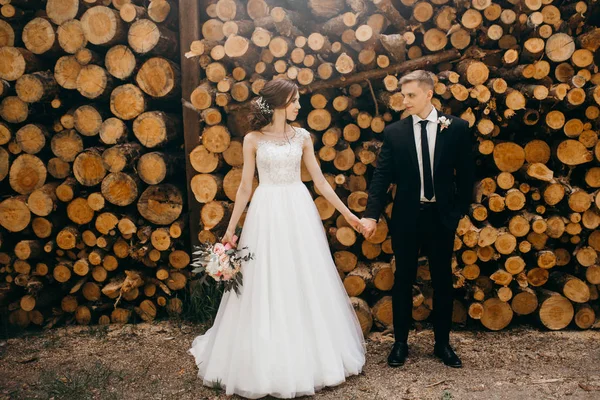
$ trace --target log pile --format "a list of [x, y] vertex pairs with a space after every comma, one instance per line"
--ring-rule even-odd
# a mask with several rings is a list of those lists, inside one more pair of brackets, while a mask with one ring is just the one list
[[0, 9], [0, 200], [0, 307], [9, 313], [9, 323], [24, 327], [30, 324], [52, 326], [60, 320], [79, 324], [125, 322], [137, 318], [148, 321], [164, 310], [177, 313], [181, 311], [181, 301], [175, 294], [187, 285], [189, 256], [184, 215], [184, 190], [180, 92], [180, 56], [178, 52], [178, 14], [176, 1], [100, 0], [4, 0]]
[[[435, 107], [469, 121], [476, 143], [479, 177], [475, 201], [456, 231], [454, 268], [456, 295], [453, 320], [460, 324], [474, 319], [492, 331], [506, 328], [516, 316], [533, 317], [549, 329], [598, 327], [600, 195], [600, 144], [599, 3], [595, 1], [475, 0], [469, 1], [361, 0], [204, 0], [202, 36], [184, 51], [202, 67], [201, 82], [183, 103], [198, 113], [202, 126], [201, 142], [188, 156], [196, 174], [189, 183], [200, 210], [200, 241], [217, 241], [227, 224], [241, 177], [243, 135], [247, 130], [248, 103], [268, 80], [280, 76], [297, 81], [304, 95], [298, 124], [312, 132], [317, 156], [330, 184], [353, 211], [360, 215], [365, 209], [369, 181], [374, 168], [384, 126], [405, 116], [397, 78], [409, 71], [422, 68], [436, 72]], [[50, 326], [61, 320], [89, 323], [125, 322], [135, 315], [149, 321], [162, 308], [179, 313], [182, 304], [173, 294], [189, 282], [189, 248], [185, 243], [182, 149], [177, 1], [169, 0], [4, 0], [0, 2], [0, 216], [0, 307], [10, 313], [10, 323], [22, 326], [34, 324]], [[302, 177], [311, 191], [327, 232], [336, 265], [365, 332], [391, 329], [391, 291], [395, 266], [388, 227], [394, 190], [375, 237], [367, 241], [355, 233], [313, 186], [305, 170]], [[421, 258], [413, 298], [413, 319], [424, 322], [432, 311], [432, 295], [427, 260]]]
[[[248, 129], [247, 119], [248, 103], [270, 78], [283, 77], [296, 81], [304, 94], [298, 124], [312, 132], [318, 158], [330, 184], [353, 211], [360, 215], [365, 209], [369, 181], [376, 162], [385, 125], [406, 116], [397, 78], [411, 70], [425, 68], [437, 74], [433, 104], [440, 110], [467, 120], [472, 128], [479, 171], [476, 200], [456, 231], [454, 268], [456, 295], [453, 319], [460, 324], [472, 319], [493, 330], [503, 329], [517, 316], [535, 316], [547, 329], [561, 329], [570, 325], [585, 329], [597, 323], [600, 276], [598, 227], [600, 223], [600, 145], [598, 138], [600, 115], [600, 59], [597, 52], [600, 35], [598, 1], [474, 0], [457, 1], [373, 0], [248, 0], [208, 0], [206, 5], [201, 37], [191, 45], [186, 55], [197, 59], [203, 71], [202, 80], [187, 100], [203, 120], [202, 142], [189, 156], [197, 175], [191, 181], [196, 200], [202, 205], [200, 241], [216, 241], [226, 226], [241, 176], [243, 135]], [[336, 264], [365, 332], [391, 328], [391, 291], [395, 267], [388, 227], [394, 190], [390, 190], [390, 206], [379, 223], [376, 236], [368, 242], [356, 234], [312, 185], [304, 169], [302, 177], [311, 190], [328, 235]], [[432, 311], [432, 292], [427, 260], [420, 262], [413, 300], [414, 320], [425, 321]]]

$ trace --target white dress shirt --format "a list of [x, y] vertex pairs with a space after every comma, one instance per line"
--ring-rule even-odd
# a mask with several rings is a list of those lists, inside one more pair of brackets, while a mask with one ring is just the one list
[[[421, 202], [432, 202], [436, 201], [435, 192], [433, 198], [429, 201], [424, 195], [423, 166], [423, 161], [421, 145], [421, 127], [420, 123], [423, 119], [416, 115], [412, 115], [414, 137], [419, 168], [419, 174], [421, 181], [420, 198]], [[427, 124], [427, 136], [429, 149], [431, 169], [432, 173], [434, 168], [434, 155], [436, 140], [438, 120], [438, 114], [436, 108], [432, 106], [432, 110], [424, 120], [429, 121]], [[433, 181], [433, 175], [432, 177], [432, 183]]]

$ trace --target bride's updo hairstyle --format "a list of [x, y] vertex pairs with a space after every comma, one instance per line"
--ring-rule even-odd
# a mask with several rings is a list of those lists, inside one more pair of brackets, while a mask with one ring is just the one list
[[298, 92], [298, 88], [296, 84], [291, 81], [286, 79], [279, 78], [267, 82], [260, 92], [258, 97], [254, 98], [251, 102], [251, 111], [249, 117], [251, 131], [259, 130], [265, 126], [272, 122], [273, 112], [276, 109], [285, 108], [293, 103], [295, 96]]

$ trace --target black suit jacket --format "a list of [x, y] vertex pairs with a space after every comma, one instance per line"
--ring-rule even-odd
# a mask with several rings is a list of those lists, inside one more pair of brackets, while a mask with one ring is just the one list
[[[390, 228], [392, 235], [400, 233], [411, 233], [415, 231], [419, 212], [421, 183], [412, 121], [414, 120], [409, 116], [386, 127], [383, 133], [384, 140], [370, 185], [368, 201], [364, 217], [378, 219], [387, 203], [387, 191], [391, 183], [396, 183], [397, 188], [392, 213]], [[455, 230], [461, 217], [467, 213], [472, 200], [475, 177], [475, 167], [473, 151], [473, 138], [467, 122], [461, 119], [438, 111], [438, 117], [444, 116], [452, 121], [447, 128], [440, 130], [441, 125], [438, 124], [434, 155], [434, 164], [433, 175], [435, 196], [444, 226], [451, 230]]]

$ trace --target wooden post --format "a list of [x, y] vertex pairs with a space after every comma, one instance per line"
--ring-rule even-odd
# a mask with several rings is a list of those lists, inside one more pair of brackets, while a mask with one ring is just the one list
[[[191, 97], [191, 93], [200, 84], [200, 66], [196, 58], [186, 58], [185, 53], [193, 41], [198, 39], [201, 35], [200, 22], [200, 10], [206, 8], [206, 1], [192, 1], [184, 7], [179, 7], [179, 25], [182, 101]], [[187, 198], [190, 232], [190, 250], [195, 245], [199, 244], [198, 235], [199, 231], [200, 211], [199, 203], [195, 199], [190, 183], [195, 173], [188, 156], [193, 149], [200, 144], [200, 138], [201, 128], [198, 115], [195, 111], [184, 105], [182, 109], [183, 115], [183, 124], [186, 159], [186, 174]]]

